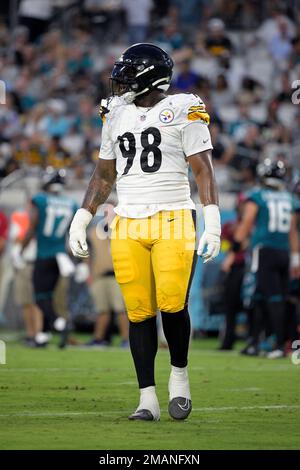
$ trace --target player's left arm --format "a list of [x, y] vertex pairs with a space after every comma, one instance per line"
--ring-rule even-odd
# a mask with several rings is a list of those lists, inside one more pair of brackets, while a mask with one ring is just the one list
[[300, 250], [298, 232], [297, 225], [298, 227], [298, 217], [296, 213], [292, 213], [291, 225], [289, 235], [290, 248], [291, 252], [291, 276], [294, 280], [295, 279], [300, 277]]
[[69, 242], [71, 250], [74, 256], [82, 258], [86, 258], [89, 256], [86, 238], [86, 230], [93, 217], [96, 213], [98, 206], [105, 202], [111, 191], [116, 178], [116, 166], [115, 159], [107, 159], [99, 158], [96, 165], [95, 169], [88, 186], [83, 202], [82, 206], [76, 213], [71, 224], [69, 233], [70, 237]]
[[[195, 178], [199, 193], [200, 200], [203, 206], [205, 229], [198, 246], [197, 253], [203, 257], [205, 263], [213, 259], [219, 254], [220, 246], [221, 227], [218, 192], [213, 169], [211, 154], [211, 150], [206, 150], [189, 156], [188, 160]], [[205, 253], [204, 250], [207, 245]]]

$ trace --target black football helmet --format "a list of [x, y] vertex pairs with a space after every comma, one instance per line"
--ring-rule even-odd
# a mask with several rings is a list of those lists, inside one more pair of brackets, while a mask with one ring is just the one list
[[161, 48], [152, 44], [144, 43], [140, 43], [132, 46], [125, 50], [119, 59], [115, 63], [111, 75], [111, 89], [112, 95], [124, 96], [126, 93], [125, 99], [129, 102], [133, 101], [135, 97], [149, 93], [154, 89], [160, 88], [166, 90], [170, 83], [172, 75], [172, 71], [174, 63], [170, 56]]
[[262, 182], [267, 185], [275, 187], [283, 185], [287, 174], [287, 168], [285, 162], [281, 160], [273, 161], [269, 159], [265, 159], [263, 162], [258, 165], [257, 170], [258, 175]]
[[45, 172], [42, 179], [42, 188], [44, 191], [59, 192], [60, 192], [65, 184], [66, 172], [64, 169], [56, 170], [52, 167], [48, 167]]

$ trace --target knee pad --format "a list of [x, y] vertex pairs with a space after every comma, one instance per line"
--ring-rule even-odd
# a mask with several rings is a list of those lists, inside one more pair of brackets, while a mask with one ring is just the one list
[[180, 311], [184, 308], [185, 302], [186, 292], [182, 288], [179, 283], [174, 280], [172, 281], [171, 279], [161, 283], [159, 287], [157, 287], [157, 302], [159, 310], [166, 312], [170, 312], [174, 313]]
[[137, 310], [128, 310], [128, 317], [129, 321], [133, 323], [137, 323], [142, 322], [150, 318], [152, 318], [156, 316], [156, 313], [151, 312], [143, 310], [135, 309]]

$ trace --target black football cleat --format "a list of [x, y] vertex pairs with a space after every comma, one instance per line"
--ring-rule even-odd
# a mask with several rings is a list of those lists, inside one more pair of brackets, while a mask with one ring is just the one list
[[127, 418], [130, 420], [135, 420], [150, 421], [154, 421], [154, 419], [153, 415], [150, 410], [145, 409], [141, 409], [136, 411]]
[[176, 420], [182, 420], [186, 419], [189, 415], [192, 409], [192, 404], [191, 400], [186, 398], [180, 397], [174, 397], [169, 403], [168, 410], [171, 417]]

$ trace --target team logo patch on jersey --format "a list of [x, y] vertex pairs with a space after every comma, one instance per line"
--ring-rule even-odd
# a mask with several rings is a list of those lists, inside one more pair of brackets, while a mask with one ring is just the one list
[[168, 123], [172, 122], [174, 118], [174, 114], [172, 110], [168, 109], [165, 109], [160, 112], [159, 117], [160, 121], [164, 123]]

